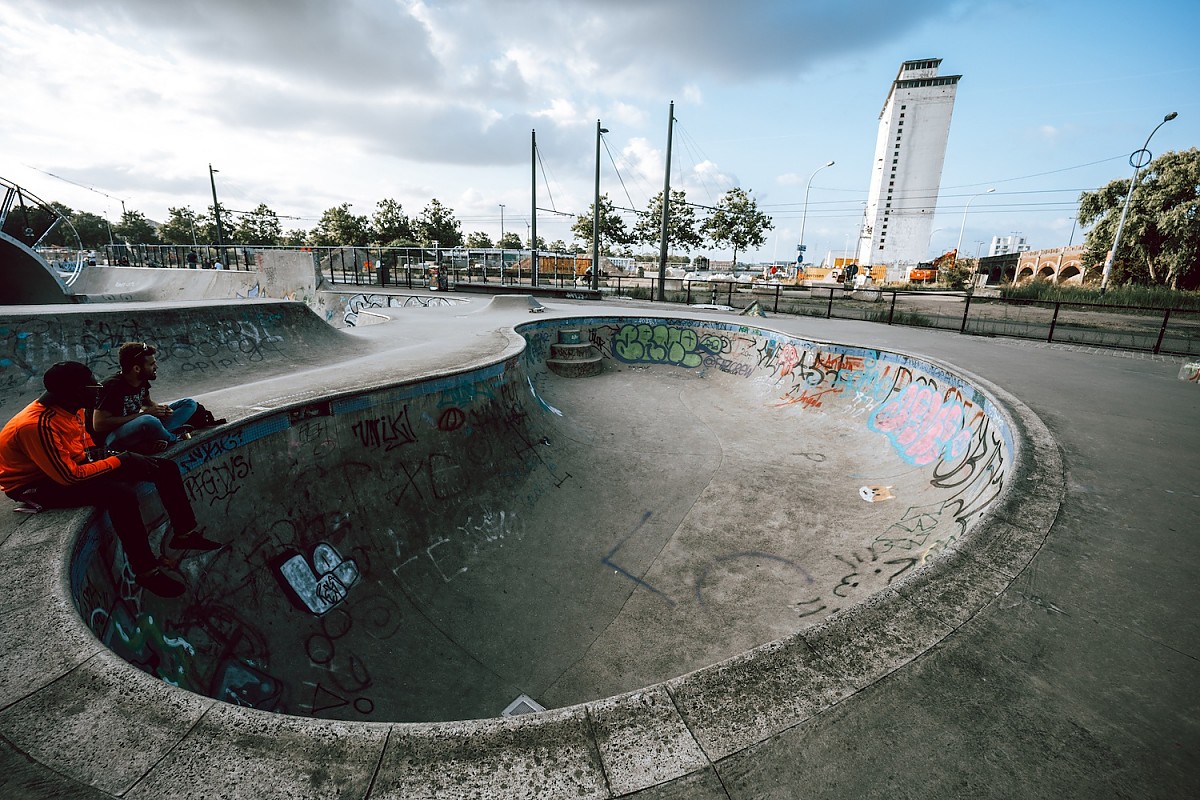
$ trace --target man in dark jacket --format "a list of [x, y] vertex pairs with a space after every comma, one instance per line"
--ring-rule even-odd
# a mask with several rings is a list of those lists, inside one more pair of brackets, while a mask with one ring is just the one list
[[140, 509], [136, 483], [146, 481], [154, 483], [175, 533], [168, 543], [175, 549], [212, 550], [221, 546], [202, 536], [175, 463], [167, 459], [152, 458], [128, 452], [108, 453], [93, 461], [88, 455], [91, 441], [83, 415], [95, 402], [99, 386], [89, 367], [79, 362], [69, 361], [53, 364], [42, 378], [47, 391], [12, 418], [0, 431], [0, 489], [12, 499], [34, 507], [57, 508], [96, 506], [108, 512], [138, 584], [163, 597], [175, 597], [183, 593], [185, 585], [169, 566], [153, 557]]
[[149, 454], [161, 452], [187, 436], [195, 426], [193, 419], [198, 407], [197, 402], [189, 397], [166, 404], [155, 403], [150, 394], [151, 383], [157, 379], [156, 348], [144, 342], [125, 342], [119, 349], [118, 354], [121, 371], [103, 382], [93, 417], [93, 427], [104, 446], [110, 449], [135, 451]]

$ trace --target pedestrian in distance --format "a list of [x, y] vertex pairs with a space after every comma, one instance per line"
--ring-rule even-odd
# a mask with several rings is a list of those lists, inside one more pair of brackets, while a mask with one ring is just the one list
[[185, 591], [185, 583], [169, 561], [155, 557], [149, 543], [149, 535], [141, 516], [138, 483], [153, 482], [173, 531], [167, 546], [181, 550], [211, 551], [222, 547], [199, 528], [177, 465], [168, 459], [147, 457], [136, 453], [104, 451], [95, 458], [84, 414], [95, 403], [100, 387], [90, 369], [78, 361], [57, 362], [46, 371], [42, 379], [46, 391], [0, 428], [0, 490], [27, 510], [94, 506], [108, 513], [137, 584], [162, 597], [177, 597]]

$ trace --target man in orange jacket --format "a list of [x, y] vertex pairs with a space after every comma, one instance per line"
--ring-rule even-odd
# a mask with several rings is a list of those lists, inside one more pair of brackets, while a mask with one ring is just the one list
[[91, 441], [83, 418], [84, 409], [94, 406], [99, 386], [89, 367], [79, 362], [69, 361], [53, 364], [42, 377], [46, 392], [23, 409], [0, 430], [0, 489], [13, 500], [47, 508], [94, 506], [107, 511], [139, 585], [158, 595], [173, 598], [183, 593], [185, 585], [168, 566], [153, 556], [140, 510], [136, 484], [145, 480], [154, 483], [175, 532], [169, 544], [176, 549], [213, 550], [221, 546], [201, 534], [175, 462], [121, 451], [92, 461], [87, 455]]

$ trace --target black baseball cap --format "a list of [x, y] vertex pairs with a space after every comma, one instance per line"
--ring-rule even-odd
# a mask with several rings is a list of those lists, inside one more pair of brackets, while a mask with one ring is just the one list
[[54, 364], [44, 373], [43, 382], [46, 389], [50, 392], [56, 394], [68, 394], [86, 388], [100, 388], [99, 384], [89, 367], [78, 361], [62, 361]]

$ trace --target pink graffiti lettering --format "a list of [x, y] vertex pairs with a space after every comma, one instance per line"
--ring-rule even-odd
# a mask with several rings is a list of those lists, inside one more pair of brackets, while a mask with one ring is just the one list
[[964, 408], [957, 400], [946, 401], [927, 385], [909, 384], [898, 398], [892, 399], [868, 418], [869, 429], [888, 435], [895, 447], [906, 460], [918, 466], [931, 464], [940, 458], [952, 463], [964, 455], [970, 443], [970, 431], [964, 428]]

